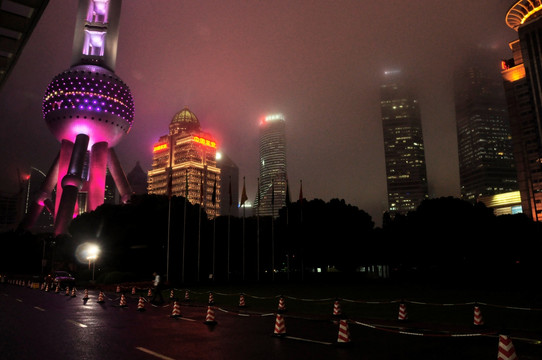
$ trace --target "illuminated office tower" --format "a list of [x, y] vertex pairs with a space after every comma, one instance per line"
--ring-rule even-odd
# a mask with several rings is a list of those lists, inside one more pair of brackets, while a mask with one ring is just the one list
[[153, 147], [153, 157], [152, 168], [148, 173], [148, 194], [154, 194], [186, 197], [193, 204], [198, 204], [203, 207], [210, 218], [220, 215], [220, 177], [221, 173], [216, 161], [217, 144], [211, 135], [201, 131], [199, 121], [195, 114], [186, 107], [174, 116], [169, 126], [169, 133], [160, 137]]
[[256, 196], [254, 205], [256, 214], [263, 216], [272, 216], [277, 217], [280, 209], [286, 205], [287, 177], [285, 120], [283, 114], [273, 114], [265, 117], [260, 123], [259, 149], [260, 159], [260, 165], [259, 192]]
[[468, 63], [458, 68], [454, 75], [455, 110], [457, 133], [461, 199], [474, 203], [480, 197], [505, 193], [518, 190], [517, 177], [512, 149], [511, 136], [506, 105], [502, 83], [497, 66], [493, 67], [483, 66], [484, 54], [478, 52], [476, 58], [471, 57]]
[[394, 72], [385, 72], [386, 82], [380, 87], [381, 101], [381, 111], [385, 152], [388, 199], [388, 211], [393, 214], [405, 214], [416, 209], [423, 200], [428, 198], [428, 192], [425, 157], [421, 119], [418, 101], [413, 97], [407, 89], [396, 81], [400, 73]]
[[132, 127], [134, 119], [134, 105], [132, 95], [127, 85], [114, 73], [117, 51], [118, 29], [121, 5], [121, 0], [80, 0], [75, 27], [71, 67], [53, 78], [46, 90], [42, 105], [43, 115], [49, 129], [61, 143], [59, 153], [48, 172], [32, 211], [26, 220], [25, 227], [29, 227], [41, 212], [46, 203], [52, 203], [51, 196], [56, 184], [55, 215], [54, 235], [67, 233], [68, 225], [73, 217], [83, 212], [93, 210], [104, 203], [106, 171], [109, 168], [123, 203], [130, 199], [131, 190], [113, 148]]
[[536, 221], [542, 220], [542, 91], [542, 50], [540, 45], [542, 36], [542, 2], [538, 0], [521, 0], [512, 5], [505, 17], [506, 24], [518, 34], [518, 39], [509, 43], [513, 57], [502, 62], [502, 74], [507, 102], [512, 138], [512, 143], [518, 178], [518, 182], [523, 212]]

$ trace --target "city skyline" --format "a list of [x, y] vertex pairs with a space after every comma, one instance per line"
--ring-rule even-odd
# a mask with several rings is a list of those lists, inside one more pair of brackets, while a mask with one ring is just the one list
[[[458, 161], [452, 86], [453, 69], [471, 47], [495, 48], [495, 57], [487, 61], [495, 66], [497, 76], [500, 59], [510, 57], [507, 45], [517, 35], [504, 24], [505, 13], [514, 2], [485, 0], [475, 4], [465, 1], [444, 4], [426, 1], [409, 4], [394, 1], [384, 4], [363, 4], [349, 0], [339, 6], [323, 1], [225, 4], [208, 1], [195, 3], [176, 2], [156, 4], [145, 1], [135, 1], [124, 7], [121, 20], [116, 72], [130, 86], [136, 103], [134, 128], [115, 149], [126, 172], [139, 161], [144, 170], [149, 170], [152, 159], [152, 145], [178, 109], [187, 104], [217, 137], [223, 151], [238, 165], [240, 178], [245, 177], [249, 200], [255, 199], [258, 173], [258, 119], [268, 113], [281, 112], [290, 120], [287, 132], [289, 181], [293, 185], [303, 180], [303, 193], [309, 199], [341, 199], [366, 211], [379, 223], [387, 202], [385, 168], [379, 104], [379, 86], [385, 69], [397, 68], [410, 77], [420, 96], [430, 197], [459, 196]], [[0, 93], [1, 134], [4, 177], [0, 185], [0, 192], [17, 191], [17, 167], [23, 172], [33, 166], [45, 171], [50, 165], [49, 155], [58, 144], [47, 131], [40, 111], [43, 94], [53, 75], [65, 69], [70, 60], [76, 2], [56, 1], [49, 4]], [[294, 185], [290, 188], [292, 198], [296, 200], [299, 189]], [[37, 142], [46, 151], [38, 155], [33, 147]]]

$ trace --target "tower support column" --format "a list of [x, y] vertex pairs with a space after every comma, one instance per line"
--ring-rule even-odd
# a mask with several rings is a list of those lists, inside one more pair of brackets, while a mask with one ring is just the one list
[[106, 174], [108, 155], [108, 142], [100, 142], [93, 145], [91, 149], [89, 182], [88, 187], [88, 211], [93, 211], [100, 205], [104, 203]]
[[88, 135], [82, 134], [78, 134], [71, 155], [67, 173], [66, 173], [61, 182], [62, 194], [55, 221], [54, 231], [55, 235], [63, 234], [67, 233], [67, 227], [73, 216], [75, 205], [77, 201], [77, 195], [82, 185], [82, 176], [85, 158], [89, 140]]

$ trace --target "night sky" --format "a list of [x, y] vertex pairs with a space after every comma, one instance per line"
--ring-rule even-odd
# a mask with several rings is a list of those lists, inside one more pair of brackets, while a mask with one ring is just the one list
[[[267, 114], [279, 112], [286, 117], [288, 169], [292, 199], [298, 199], [299, 180], [303, 180], [303, 194], [308, 199], [341, 199], [368, 212], [378, 225], [387, 202], [384, 152], [379, 102], [379, 86], [384, 80], [384, 70], [398, 69], [411, 80], [417, 92], [421, 108], [430, 196], [459, 196], [457, 148], [453, 101], [452, 77], [454, 68], [462, 62], [471, 48], [492, 49], [496, 69], [501, 58], [512, 57], [507, 44], [518, 35], [506, 26], [504, 17], [513, 0], [444, 1], [424, 0], [400, 0], [378, 1], [346, 0], [200, 1], [124, 0], [121, 15], [116, 73], [130, 87], [135, 101], [135, 121], [132, 129], [115, 148], [127, 174], [139, 160], [145, 171], [150, 168], [153, 144], [168, 131], [168, 125], [175, 114], [187, 105], [199, 119], [203, 130], [215, 136], [221, 150], [238, 165], [241, 179], [245, 175], [249, 199], [254, 200], [259, 173], [258, 150], [258, 121]], [[3, 172], [0, 184], [1, 192], [17, 192], [17, 169], [27, 173], [31, 165], [46, 172], [59, 149], [59, 143], [48, 130], [41, 114], [42, 97], [51, 79], [70, 65], [77, 0], [52, 0], [49, 4], [10, 76], [0, 91], [0, 156]]]

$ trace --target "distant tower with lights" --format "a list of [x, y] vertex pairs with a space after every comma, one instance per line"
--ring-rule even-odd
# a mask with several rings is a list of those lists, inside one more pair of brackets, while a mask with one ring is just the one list
[[512, 143], [518, 178], [518, 182], [523, 212], [536, 221], [542, 220], [542, 75], [542, 50], [541, 46], [542, 26], [542, 0], [520, 0], [511, 6], [505, 17], [506, 24], [518, 34], [518, 39], [509, 43], [513, 55], [511, 59], [502, 61], [502, 74], [508, 108], [512, 138]]
[[428, 198], [428, 191], [425, 156], [420, 111], [418, 102], [406, 88], [397, 82], [400, 75], [398, 71], [385, 72], [386, 82], [380, 87], [381, 101], [381, 111], [385, 152], [388, 199], [388, 211], [393, 214], [405, 214], [416, 209], [422, 201]]
[[286, 205], [287, 189], [286, 139], [285, 124], [285, 117], [281, 114], [273, 114], [265, 117], [260, 123], [259, 151], [260, 157], [260, 167], [259, 192], [256, 196], [254, 206], [256, 214], [263, 216], [270, 216], [277, 217], [280, 209]]
[[185, 197], [193, 204], [198, 204], [204, 208], [208, 216], [212, 218], [220, 214], [221, 173], [216, 161], [217, 144], [213, 137], [209, 134], [201, 131], [199, 121], [195, 114], [186, 107], [173, 117], [169, 127], [169, 133], [160, 137], [158, 142], [154, 144], [152, 168], [148, 173], [148, 194], [154, 194]]
[[493, 67], [486, 65], [484, 59], [488, 58], [489, 52], [483, 51], [477, 51], [469, 56], [468, 62], [456, 69], [454, 76], [455, 110], [457, 134], [461, 198], [466, 201], [475, 202], [480, 197], [506, 193], [518, 190], [517, 181], [506, 102], [497, 64]]
[[31, 225], [46, 203], [51, 203], [51, 195], [56, 184], [55, 224], [54, 229], [55, 235], [66, 234], [71, 219], [82, 212], [93, 210], [104, 203], [106, 171], [108, 167], [124, 203], [131, 197], [131, 190], [113, 148], [132, 127], [134, 119], [134, 105], [131, 93], [127, 85], [114, 73], [117, 53], [117, 45], [121, 0], [80, 0], [78, 10], [75, 29], [71, 67], [53, 78], [45, 93], [42, 106], [44, 118], [49, 129], [61, 143], [60, 152], [49, 170], [32, 211], [26, 221], [26, 225]]

